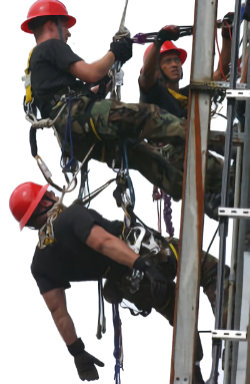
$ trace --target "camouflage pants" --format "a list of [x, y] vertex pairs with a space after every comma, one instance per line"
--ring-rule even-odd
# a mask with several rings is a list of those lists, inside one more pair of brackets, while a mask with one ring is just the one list
[[[172, 274], [172, 270], [169, 276], [166, 266], [161, 259], [161, 254], [159, 254], [154, 257], [154, 261], [160, 270], [168, 280], [168, 293], [164, 301], [156, 301], [152, 295], [149, 281], [144, 278], [140, 285], [140, 289], [135, 293], [130, 293], [130, 284], [128, 278], [129, 272], [127, 269], [125, 272], [123, 267], [119, 266], [109, 271], [104, 287], [104, 296], [107, 301], [111, 303], [120, 302], [124, 299], [128, 300], [136, 306], [140, 310], [149, 314], [152, 308], [153, 308], [166, 318], [172, 326], [173, 325], [175, 301], [175, 282], [169, 278]], [[201, 273], [200, 284], [210, 303], [213, 313], [215, 312], [216, 290], [217, 272], [218, 260], [210, 254], [205, 254], [203, 251], [201, 258]], [[226, 328], [229, 281], [229, 267], [226, 265], [224, 287], [223, 322], [223, 328]], [[197, 334], [196, 357], [196, 361], [200, 361], [202, 359], [203, 355], [202, 347], [198, 333]], [[178, 251], [178, 239], [174, 239], [170, 241]]]
[[[88, 117], [86, 121], [86, 110], [90, 101], [86, 96], [72, 102], [70, 114], [74, 153], [77, 160], [82, 161], [92, 144], [97, 143], [91, 158], [111, 164], [115, 158], [118, 167], [121, 160], [120, 144], [126, 139], [127, 145], [129, 168], [137, 170], [153, 184], [157, 186], [169, 194], [177, 201], [181, 199], [182, 193], [183, 166], [185, 147], [185, 120], [179, 118], [152, 104], [129, 104], [108, 100], [95, 101], [91, 110], [91, 125]], [[221, 184], [222, 164], [217, 158], [209, 154], [208, 159], [207, 190], [211, 192], [219, 192]], [[57, 120], [55, 126], [61, 141], [63, 143], [68, 116], [66, 109]], [[66, 142], [66, 150], [69, 150], [69, 146]]]

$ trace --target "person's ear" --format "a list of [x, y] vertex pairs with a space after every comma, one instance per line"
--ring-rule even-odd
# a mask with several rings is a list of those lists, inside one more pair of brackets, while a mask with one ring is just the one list
[[52, 32], [56, 29], [57, 29], [57, 26], [55, 22], [51, 20], [48, 20], [44, 25], [48, 30]]

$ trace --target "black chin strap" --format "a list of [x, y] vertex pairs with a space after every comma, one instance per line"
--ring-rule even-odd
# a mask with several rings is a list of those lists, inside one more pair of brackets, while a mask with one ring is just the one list
[[58, 29], [61, 42], [62, 41], [64, 41], [62, 30], [62, 25], [60, 16], [57, 17], [57, 23], [56, 21]]
[[42, 211], [37, 213], [35, 213], [31, 216], [34, 218], [37, 218], [47, 213], [53, 206], [56, 202], [57, 201], [51, 198], [45, 194], [42, 199], [42, 200], [44, 199], [49, 201], [54, 204], [52, 204], [52, 205], [46, 208]]

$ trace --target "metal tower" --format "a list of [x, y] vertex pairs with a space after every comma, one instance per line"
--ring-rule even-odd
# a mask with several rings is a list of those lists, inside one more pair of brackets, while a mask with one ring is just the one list
[[[217, 8], [217, 1], [195, 0], [195, 17], [191, 77], [191, 88], [189, 100], [188, 127], [186, 146], [185, 171], [183, 186], [183, 197], [180, 240], [180, 258], [177, 282], [175, 320], [173, 341], [170, 384], [192, 384], [197, 331], [197, 323], [199, 300], [200, 260], [203, 234], [204, 192], [206, 168], [206, 158], [210, 120], [211, 93], [216, 89], [226, 89], [227, 101], [227, 126], [225, 135], [224, 167], [222, 176], [221, 205], [219, 212], [219, 253], [215, 325], [212, 334], [212, 364], [210, 377], [206, 383], [213, 384], [218, 383], [218, 367], [222, 354], [223, 340], [225, 340], [224, 367], [224, 384], [250, 384], [250, 350], [247, 333], [250, 297], [248, 283], [250, 276], [250, 221], [245, 219], [250, 218], [250, 138], [250, 133], [248, 129], [250, 122], [250, 64], [246, 89], [239, 88], [237, 84], [242, 5], [240, 0], [235, 0], [235, 10], [232, 41], [230, 81], [226, 85], [211, 81], [213, 66], [215, 31]], [[234, 220], [233, 232], [227, 330], [222, 330], [222, 316], [224, 271], [229, 218]], [[237, 143], [237, 155], [235, 161], [235, 185], [234, 208], [228, 206], [229, 177], [232, 160], [232, 146]], [[245, 121], [243, 125], [235, 118], [238, 99], [246, 100]], [[243, 55], [248, 49], [248, 24], [245, 20], [243, 44]]]

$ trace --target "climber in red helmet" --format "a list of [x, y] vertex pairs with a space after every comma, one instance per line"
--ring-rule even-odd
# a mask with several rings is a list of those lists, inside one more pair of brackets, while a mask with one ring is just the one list
[[[143, 58], [143, 65], [139, 76], [140, 98], [140, 102], [144, 103], [155, 104], [161, 108], [180, 118], [187, 118], [187, 112], [189, 89], [189, 85], [184, 87], [180, 87], [180, 81], [183, 76], [183, 66], [187, 57], [187, 52], [183, 49], [178, 47], [171, 41], [166, 41], [161, 44], [156, 40], [154, 43], [149, 45], [145, 51]], [[205, 209], [205, 213], [211, 218], [218, 220], [218, 207], [220, 200], [221, 171], [223, 166], [221, 156], [215, 156], [208, 152], [206, 182], [214, 186], [213, 192], [206, 190]], [[233, 13], [229, 12], [224, 18], [226, 20], [223, 25], [222, 30], [222, 43], [221, 58], [217, 68], [213, 75], [213, 80], [218, 81], [225, 80], [229, 72], [229, 67], [231, 52], [231, 27], [233, 19]], [[173, 161], [179, 169], [184, 159], [184, 147], [181, 143], [171, 150], [169, 159], [173, 158]], [[224, 154], [224, 142], [208, 142], [209, 149], [222, 155]], [[174, 35], [174, 27], [171, 31], [170, 25], [165, 27], [166, 33], [169, 31]], [[230, 18], [231, 24], [227, 23]], [[232, 203], [232, 197], [229, 202]]]
[[[158, 107], [139, 104], [124, 103], [113, 99], [108, 99], [100, 92], [96, 93], [92, 90], [102, 89], [106, 79], [110, 80], [109, 76], [110, 70], [115, 62], [122, 65], [132, 57], [132, 39], [124, 37], [112, 41], [106, 54], [97, 61], [89, 63], [73, 52], [67, 42], [70, 35], [69, 29], [74, 23], [76, 19], [69, 15], [64, 5], [56, 0], [38, 0], [30, 8], [27, 18], [21, 25], [23, 31], [34, 34], [36, 45], [30, 56], [27, 71], [27, 88], [31, 94], [32, 106], [37, 106], [42, 118], [57, 118], [53, 124], [56, 129], [63, 154], [63, 158], [74, 158], [73, 164], [83, 160], [92, 145], [96, 146], [89, 157], [106, 163], [110, 166], [120, 168], [123, 154], [122, 143], [126, 141], [129, 168], [136, 169], [141, 173], [151, 182], [157, 183], [177, 199], [181, 199], [182, 187], [182, 173], [169, 164], [166, 159], [144, 140], [147, 138], [159, 138], [169, 142], [174, 141], [185, 140], [185, 121], [162, 111]], [[179, 187], [171, 188], [171, 179], [175, 179]], [[178, 137], [172, 137], [172, 127], [178, 130]], [[70, 145], [66, 128], [72, 132]], [[150, 151], [145, 152], [146, 143]], [[62, 105], [66, 107], [61, 112]]]
[[[147, 47], [144, 54], [143, 61], [143, 66], [141, 70], [139, 78], [140, 94], [140, 102], [153, 103], [170, 112], [179, 117], [187, 117], [187, 105], [189, 86], [181, 88], [179, 83], [183, 76], [183, 66], [187, 57], [187, 51], [174, 45], [173, 41], [166, 41], [161, 45], [154, 43]], [[231, 41], [227, 32], [226, 26], [222, 31], [223, 41], [221, 55], [221, 63], [213, 74], [213, 80], [218, 81], [225, 80], [225, 76], [229, 74], [229, 66], [231, 51]]]
[[[53, 192], [48, 190], [49, 185], [42, 186], [31, 182], [26, 182], [15, 188], [11, 195], [9, 202], [10, 210], [22, 229], [26, 227], [39, 230], [39, 242], [36, 248], [31, 266], [31, 270], [40, 291], [52, 316], [57, 328], [74, 360], [80, 379], [90, 381], [99, 379], [96, 365], [101, 367], [105, 365], [86, 351], [83, 341], [77, 335], [73, 321], [67, 310], [65, 289], [70, 288], [70, 281], [96, 281], [103, 277], [107, 278], [107, 273], [114, 268], [119, 271], [120, 276], [125, 274], [129, 277], [132, 271], [143, 273], [147, 290], [146, 304], [158, 308], [174, 306], [174, 297], [175, 285], [173, 280], [176, 270], [176, 257], [172, 254], [174, 268], [172, 279], [165, 277], [161, 271], [151, 260], [148, 255], [141, 256], [133, 251], [125, 242], [120, 239], [123, 229], [123, 223], [119, 221], [108, 221], [95, 211], [84, 206], [81, 201], [76, 201], [68, 207], [63, 206]], [[171, 247], [169, 249], [168, 271], [170, 269]]]

